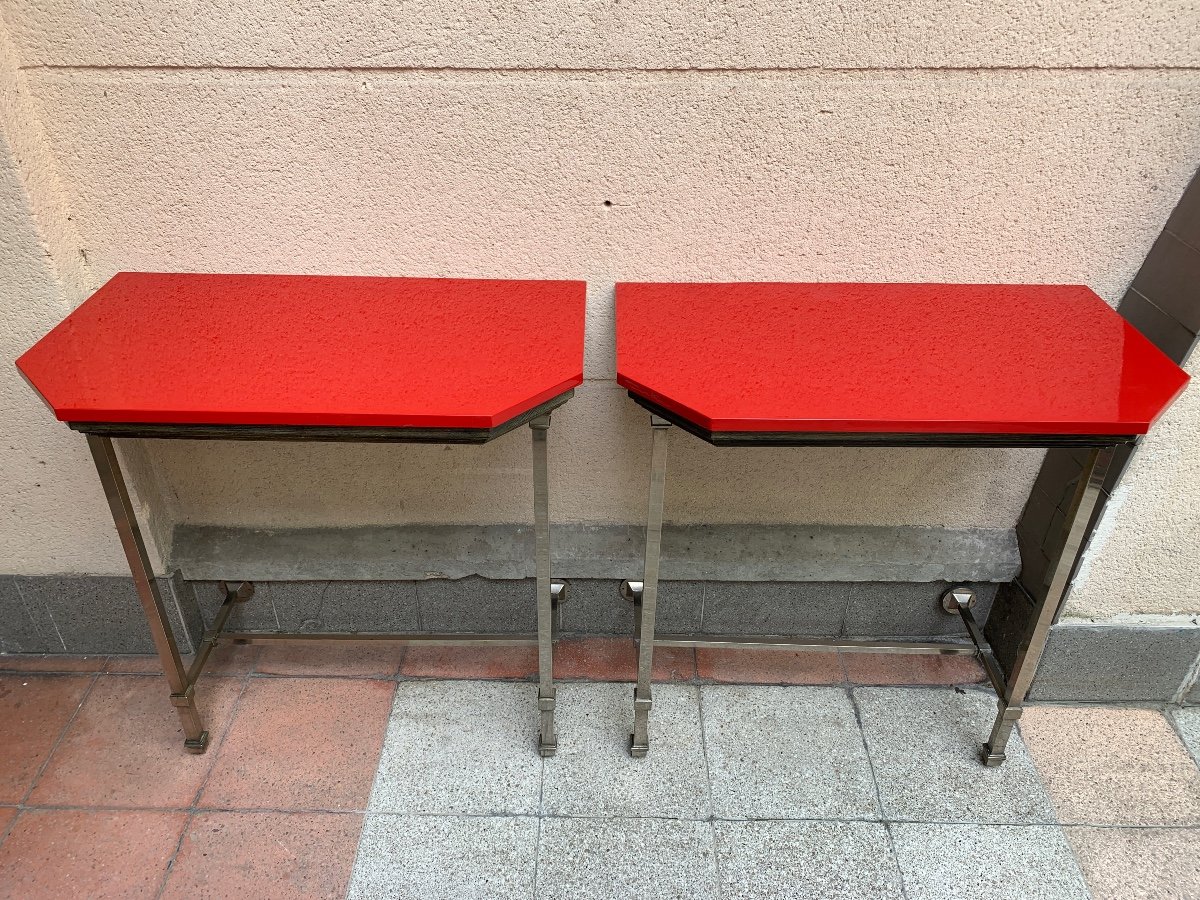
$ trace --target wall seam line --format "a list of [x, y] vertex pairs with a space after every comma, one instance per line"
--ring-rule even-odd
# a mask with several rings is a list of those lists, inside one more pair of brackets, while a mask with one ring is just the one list
[[854, 66], [836, 67], [814, 66], [615, 67], [519, 66], [310, 66], [232, 65], [212, 64], [174, 65], [106, 64], [83, 63], [79, 64], [34, 64], [17, 66], [19, 72], [58, 72], [67, 73], [100, 72], [123, 74], [151, 74], [213, 72], [272, 74], [332, 73], [339, 74], [498, 74], [631, 75], [678, 74], [703, 76], [785, 74], [818, 75], [900, 73], [944, 74], [1035, 73], [1062, 74], [1092, 74], [1200, 72], [1200, 65], [1177, 65], [1017, 66]]

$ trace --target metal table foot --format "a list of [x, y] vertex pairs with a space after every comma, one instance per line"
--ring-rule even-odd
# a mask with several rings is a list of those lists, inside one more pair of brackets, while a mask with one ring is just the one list
[[653, 702], [648, 690], [644, 696], [639, 693], [640, 689], [635, 689], [634, 700], [634, 724], [633, 731], [630, 737], [630, 754], [635, 758], [645, 757], [649, 749], [648, 731], [649, 717]]
[[1007, 706], [1004, 701], [1000, 699], [998, 713], [988, 742], [983, 745], [981, 760], [986, 766], [995, 767], [1003, 763], [1006, 758], [1006, 746], [1015, 725], [1024, 710], [1021, 706]]
[[556, 690], [552, 688], [549, 696], [539, 692], [538, 705], [540, 717], [539, 740], [539, 754], [543, 757], [549, 757], [554, 756], [557, 750], [557, 733], [554, 720], [554, 714], [556, 706]]

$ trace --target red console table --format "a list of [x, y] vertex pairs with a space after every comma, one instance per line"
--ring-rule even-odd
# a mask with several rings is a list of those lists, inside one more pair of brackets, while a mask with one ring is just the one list
[[[650, 678], [653, 646], [798, 647], [878, 652], [978, 654], [1000, 698], [999, 713], [982, 755], [986, 765], [998, 765], [1035, 673], [1051, 624], [1063, 600], [1115, 446], [1142, 436], [1182, 390], [1189, 377], [1087, 287], [1044, 285], [836, 284], [619, 284], [616, 289], [618, 381], [650, 413], [653, 436], [643, 581], [624, 583], [623, 593], [640, 601], [638, 674], [631, 751], [637, 757], [648, 751], [647, 723], [652, 703]], [[673, 424], [717, 446], [951, 446], [1077, 448], [1087, 456], [1056, 545], [1044, 592], [1007, 676], [997, 663], [971, 610], [973, 592], [957, 587], [942, 600], [945, 611], [963, 617], [971, 644], [864, 641], [749, 635], [715, 638], [654, 634], [668, 434]]]
[[[376, 638], [413, 642], [531, 644], [539, 646], [540, 753], [555, 753], [552, 609], [566, 586], [551, 579], [548, 504], [548, 431], [552, 411], [568, 400], [582, 380], [585, 285], [581, 282], [303, 276], [122, 273], [115, 276], [17, 361], [19, 369], [62, 421], [86, 434], [183, 727], [188, 751], [204, 752], [208, 738], [193, 692], [208, 655], [219, 639]], [[484, 443], [525, 424], [532, 429], [537, 635], [292, 634], [233, 632], [225, 628], [234, 604], [250, 598], [253, 585], [229, 589], [190, 666], [183, 663], [155, 581], [113, 445], [114, 438]]]

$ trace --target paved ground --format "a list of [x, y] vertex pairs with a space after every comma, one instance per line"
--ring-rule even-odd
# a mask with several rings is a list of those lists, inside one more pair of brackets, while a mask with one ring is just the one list
[[214, 743], [204, 756], [186, 756], [154, 660], [138, 657], [0, 657], [0, 898], [150, 897], [691, 898], [1075, 898], [1200, 897], [1200, 710], [1041, 706], [1027, 712], [1005, 767], [984, 770], [973, 756], [995, 708], [973, 663], [956, 658], [710, 651], [660, 652], [650, 757], [634, 762], [625, 751], [631, 700], [632, 643], [604, 640], [561, 644], [559, 713], [560, 753], [546, 762], [536, 756], [532, 651], [312, 645], [233, 647], [219, 651], [201, 688]]

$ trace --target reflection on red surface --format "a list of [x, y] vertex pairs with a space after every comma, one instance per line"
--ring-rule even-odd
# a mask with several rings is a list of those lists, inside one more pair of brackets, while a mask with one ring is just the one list
[[1144, 433], [1187, 383], [1188, 376], [1087, 287], [1048, 285], [831, 284], [666, 284], [624, 283], [617, 285], [618, 380], [621, 385], [711, 431], [1130, 435]]
[[63, 421], [268, 425], [485, 428], [495, 427], [582, 382], [584, 282], [306, 276], [121, 273], [112, 279], [18, 360], [17, 365]]

